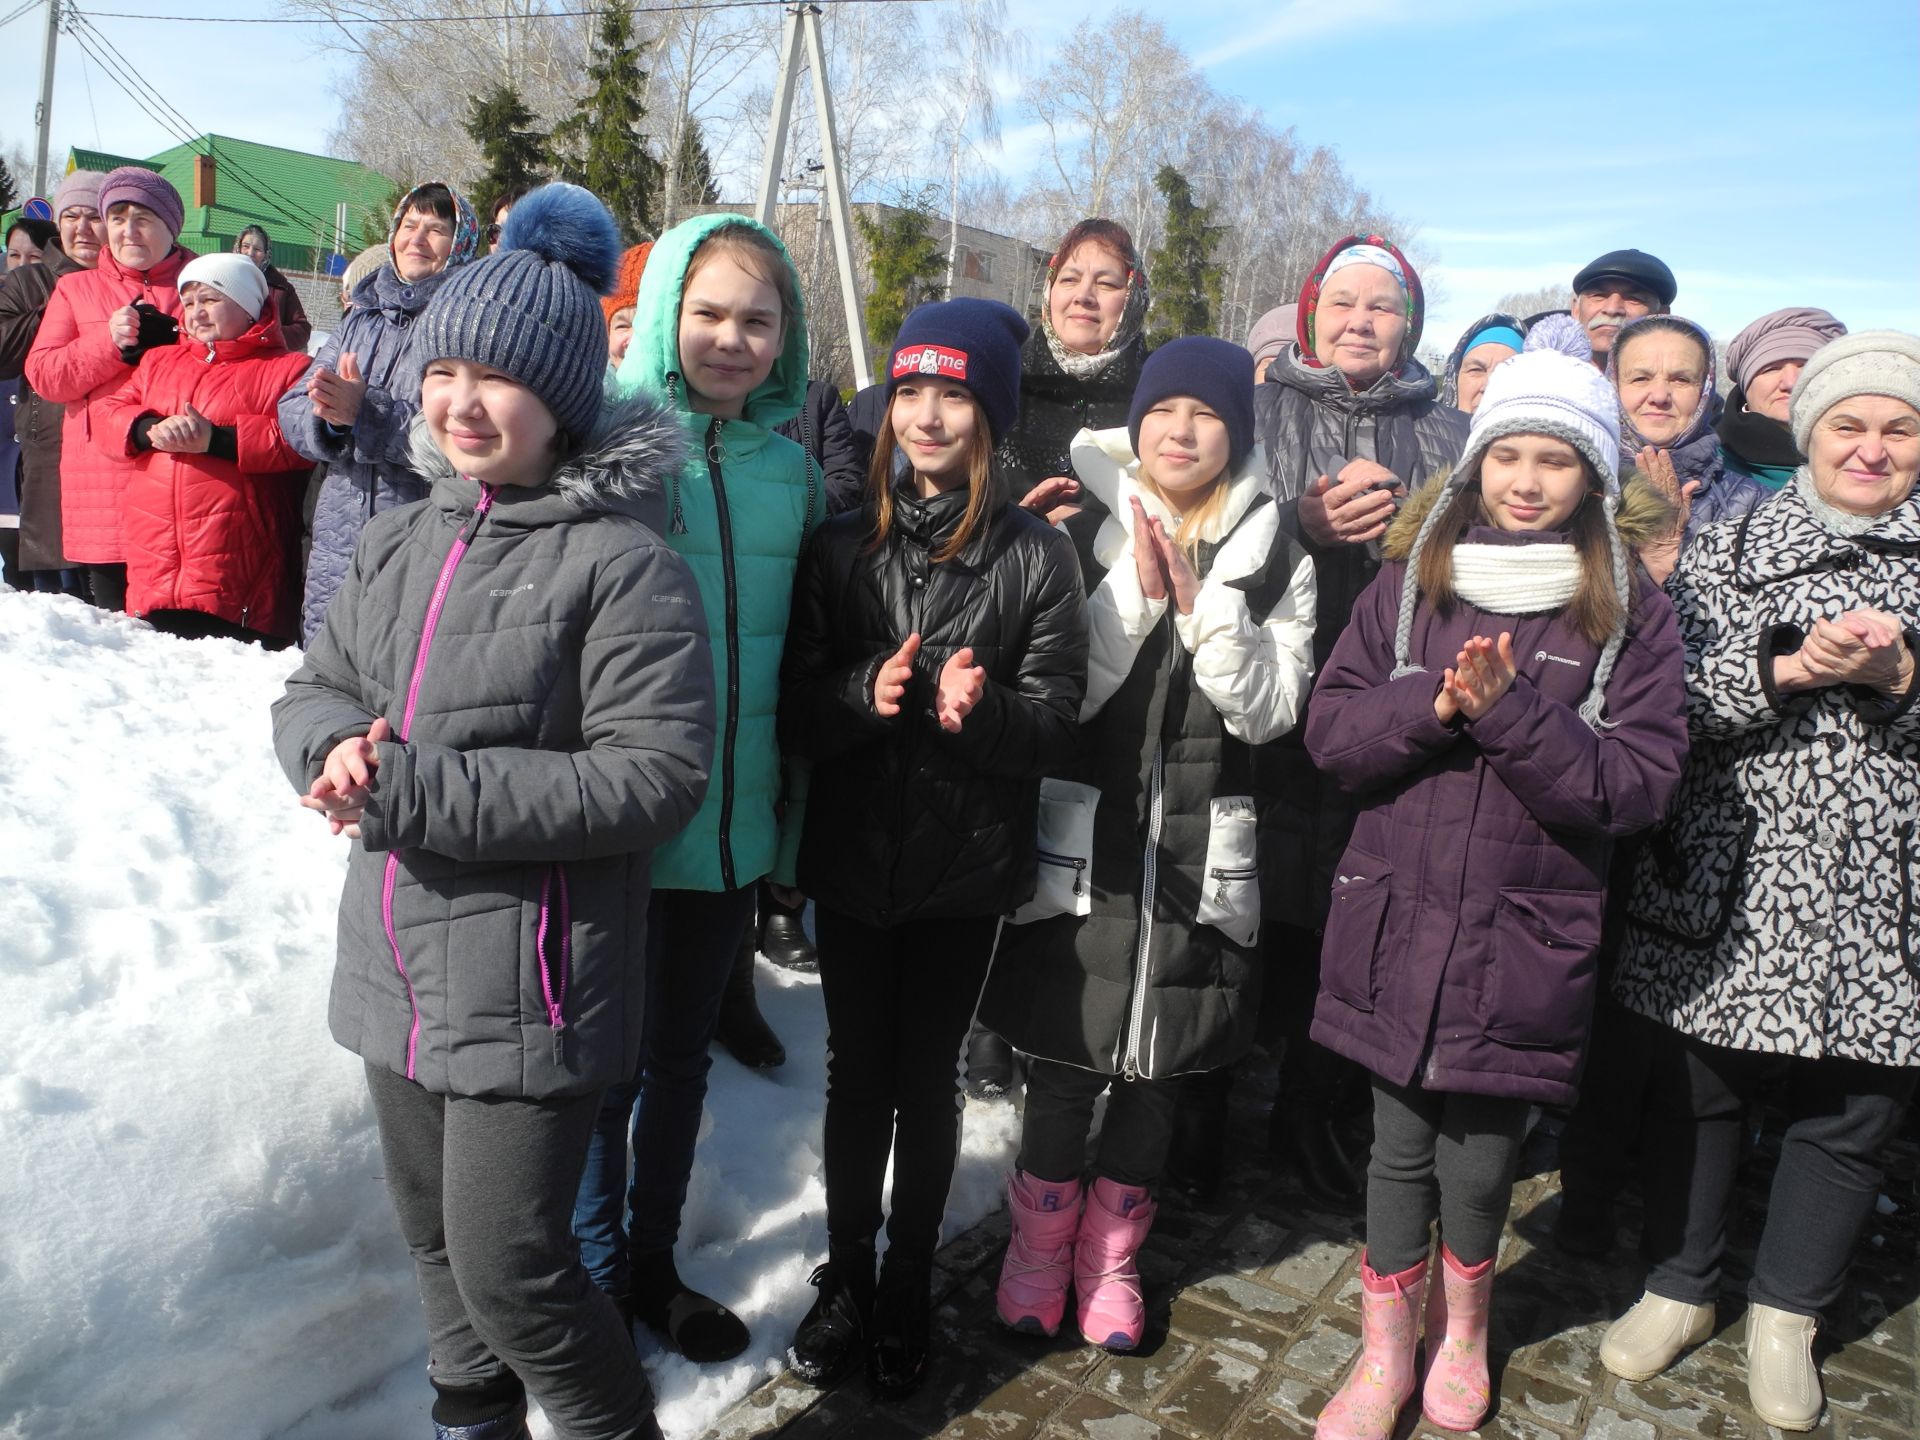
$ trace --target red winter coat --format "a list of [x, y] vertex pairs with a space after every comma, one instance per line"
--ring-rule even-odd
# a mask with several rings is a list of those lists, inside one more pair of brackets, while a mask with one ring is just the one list
[[[307, 356], [286, 350], [272, 306], [264, 318], [238, 338], [207, 345], [184, 336], [178, 345], [149, 352], [124, 388], [93, 406], [94, 445], [131, 465], [123, 508], [128, 577], [127, 610], [137, 616], [165, 608], [209, 613], [246, 628], [284, 637], [297, 635], [297, 555], [300, 499], [312, 465], [286, 443], [277, 422], [277, 400], [306, 372]], [[138, 450], [132, 431], [142, 415], [181, 415], [189, 403], [213, 426], [233, 428], [238, 462], [215, 456]]]
[[179, 272], [194, 256], [178, 246], [146, 273], [126, 269], [103, 248], [97, 268], [63, 276], [54, 289], [26, 364], [26, 375], [36, 394], [64, 406], [61, 477], [64, 558], [75, 564], [117, 564], [126, 558], [121, 532], [123, 494], [132, 465], [120, 449], [95, 446], [93, 402], [109, 397], [128, 381], [131, 371], [108, 336], [107, 317], [126, 305], [142, 301], [177, 318], [182, 313], [176, 285]]

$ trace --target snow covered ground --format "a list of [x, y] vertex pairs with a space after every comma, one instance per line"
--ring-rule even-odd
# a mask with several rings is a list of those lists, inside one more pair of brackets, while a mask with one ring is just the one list
[[[297, 659], [221, 641], [181, 642], [68, 599], [0, 593], [0, 1026], [0, 1436], [8, 1440], [396, 1440], [431, 1433], [422, 1320], [380, 1177], [377, 1146], [358, 1061], [331, 1043], [323, 1018], [346, 845], [296, 804], [271, 755], [267, 709]], [[685, 1276], [736, 1307], [753, 1330], [754, 1348], [736, 1364], [702, 1369], [650, 1352], [664, 1429], [676, 1440], [702, 1433], [721, 1410], [772, 1374], [813, 1294], [805, 1279], [825, 1251], [819, 1136], [824, 1087], [823, 1024], [816, 983], [761, 965], [761, 1002], [790, 1055], [782, 1071], [749, 1073], [719, 1051], [679, 1255]], [[1010, 1106], [968, 1106], [962, 1162], [949, 1207], [949, 1235], [995, 1207], [1018, 1133]]]

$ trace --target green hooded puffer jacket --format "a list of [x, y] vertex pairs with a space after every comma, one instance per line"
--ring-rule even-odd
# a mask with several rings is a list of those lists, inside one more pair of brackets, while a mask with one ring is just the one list
[[823, 489], [802, 448], [773, 429], [798, 414], [807, 385], [808, 349], [804, 313], [787, 316], [783, 349], [767, 379], [749, 395], [740, 419], [720, 419], [691, 410], [678, 347], [679, 316], [689, 261], [704, 239], [723, 226], [741, 225], [766, 236], [791, 268], [780, 240], [755, 222], [731, 213], [689, 219], [660, 237], [649, 255], [636, 303], [633, 338], [616, 375], [615, 392], [623, 397], [644, 386], [669, 398], [687, 439], [689, 459], [669, 487], [667, 541], [692, 567], [708, 619], [717, 696], [717, 740], [711, 782], [704, 804], [683, 833], [653, 854], [655, 888], [712, 891], [742, 887], [768, 875], [790, 884], [801, 821], [798, 783], [789, 804], [783, 791], [783, 769], [775, 732], [779, 672], [797, 563], [807, 533], [826, 515]]

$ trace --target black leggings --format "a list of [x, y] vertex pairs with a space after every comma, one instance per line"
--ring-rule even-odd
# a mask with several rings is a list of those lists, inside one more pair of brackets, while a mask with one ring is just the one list
[[1181, 1088], [1178, 1078], [1129, 1080], [1052, 1061], [1035, 1059], [1030, 1066], [1018, 1169], [1052, 1184], [1078, 1179], [1088, 1167], [1087, 1146], [1095, 1103], [1102, 1093], [1111, 1089], [1091, 1172], [1125, 1186], [1149, 1188], [1160, 1179], [1168, 1152]]
[[1513, 1178], [1530, 1106], [1524, 1101], [1396, 1086], [1374, 1076], [1374, 1139], [1367, 1197], [1367, 1263], [1378, 1274], [1396, 1274], [1423, 1260], [1429, 1251], [1429, 1228], [1437, 1215], [1445, 1244], [1469, 1268], [1495, 1255], [1509, 1208]]
[[892, 1215], [887, 1224], [890, 1247], [901, 1253], [931, 1257], [936, 1245], [959, 1148], [964, 1042], [989, 966], [999, 922], [997, 916], [945, 918], [877, 928], [819, 906], [816, 910], [817, 947], [828, 1028], [828, 1081], [824, 1140], [828, 1235], [835, 1245], [867, 1244], [878, 1232], [888, 1156], [893, 1155]]
[[1835, 1302], [1882, 1176], [1878, 1153], [1897, 1128], [1920, 1071], [1833, 1057], [1814, 1059], [1763, 1054], [1711, 1045], [1657, 1026], [1652, 1080], [1663, 1102], [1649, 1116], [1642, 1251], [1648, 1263], [1647, 1290], [1670, 1299], [1705, 1305], [1717, 1299], [1729, 1206], [1739, 1167], [1742, 1125], [1747, 1103], [1770, 1076], [1784, 1077], [1783, 1101], [1789, 1117], [1748, 1292], [1751, 1301], [1818, 1318]]

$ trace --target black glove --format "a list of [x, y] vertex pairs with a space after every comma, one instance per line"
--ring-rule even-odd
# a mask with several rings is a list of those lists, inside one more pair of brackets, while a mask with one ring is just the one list
[[147, 351], [175, 344], [180, 326], [175, 318], [144, 302], [137, 302], [134, 307], [138, 318], [138, 334], [134, 345], [121, 347], [120, 356], [127, 365], [136, 365]]

